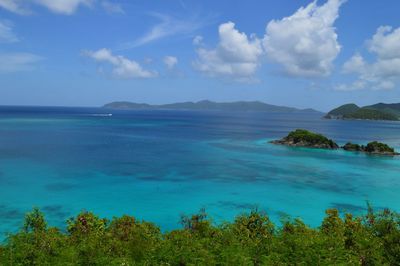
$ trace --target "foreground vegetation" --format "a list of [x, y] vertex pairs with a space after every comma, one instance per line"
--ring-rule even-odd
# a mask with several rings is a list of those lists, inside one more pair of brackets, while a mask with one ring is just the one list
[[37, 208], [26, 215], [24, 227], [17, 233], [9, 236], [4, 245], [0, 246], [0, 265], [400, 265], [400, 215], [387, 209], [376, 214], [369, 206], [368, 214], [361, 217], [354, 217], [350, 214], [340, 215], [336, 209], [329, 209], [319, 228], [310, 228], [298, 219], [282, 221], [282, 226], [278, 227], [273, 224], [266, 215], [256, 211], [238, 216], [232, 223], [227, 223], [217, 226], [213, 225], [204, 212], [188, 217], [182, 217], [182, 229], [164, 233], [154, 224], [137, 220], [133, 217], [125, 216], [108, 221], [88, 212], [83, 212], [67, 222], [67, 233], [48, 226], [42, 213]]

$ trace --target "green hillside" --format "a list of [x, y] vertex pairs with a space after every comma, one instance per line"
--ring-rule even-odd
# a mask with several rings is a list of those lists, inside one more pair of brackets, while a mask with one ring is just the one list
[[355, 104], [351, 103], [352, 104], [346, 104], [332, 110], [324, 117], [329, 118], [341, 118], [345, 115], [347, 115], [355, 112], [359, 110], [361, 108]]
[[167, 104], [155, 105], [141, 103], [125, 102], [127, 101], [115, 102], [109, 103], [103, 106], [103, 108], [114, 109], [136, 109], [159, 110], [209, 110], [232, 111], [251, 111], [274, 112], [303, 112], [307, 113], [318, 112], [312, 109], [299, 109], [290, 107], [273, 105], [257, 101], [248, 101], [226, 102], [222, 102], [222, 103], [205, 100], [195, 102], [184, 102]]
[[351, 119], [380, 120], [399, 120], [399, 117], [391, 113], [383, 111], [365, 108], [362, 108], [352, 113], [343, 115], [344, 120], [345, 119]]
[[365, 108], [377, 110], [393, 114], [397, 116], [400, 116], [400, 103], [389, 104], [379, 103], [378, 104], [367, 106]]
[[392, 104], [379, 103], [373, 105], [365, 106], [360, 108], [355, 104], [346, 104], [332, 110], [325, 115], [325, 118], [330, 119], [354, 119], [377, 120], [392, 120], [396, 121], [400, 119], [400, 103]]

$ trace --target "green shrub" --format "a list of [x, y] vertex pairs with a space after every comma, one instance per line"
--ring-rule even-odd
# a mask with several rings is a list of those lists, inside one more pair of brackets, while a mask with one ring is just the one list
[[67, 232], [63, 233], [55, 228], [49, 228], [42, 213], [36, 209], [26, 215], [24, 225], [18, 233], [10, 235], [0, 247], [0, 265], [400, 265], [400, 215], [389, 210], [374, 212], [370, 206], [366, 216], [354, 217], [350, 214], [341, 215], [336, 209], [329, 209], [319, 228], [310, 228], [299, 219], [286, 219], [280, 227], [275, 226], [267, 215], [255, 210], [247, 214], [240, 215], [231, 223], [226, 222], [220, 225], [213, 225], [204, 211], [191, 216], [183, 216], [182, 221], [183, 228], [164, 233], [154, 224], [138, 220], [130, 216], [124, 216], [107, 221], [89, 212], [83, 212], [68, 221]]

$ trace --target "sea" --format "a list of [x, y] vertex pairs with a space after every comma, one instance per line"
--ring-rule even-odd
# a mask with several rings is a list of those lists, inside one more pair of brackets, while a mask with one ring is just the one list
[[400, 211], [400, 157], [374, 156], [346, 151], [288, 147], [271, 144], [270, 140], [281, 138], [294, 129], [301, 128], [321, 133], [343, 145], [349, 141], [362, 144], [375, 140], [384, 142], [400, 151], [400, 123], [387, 121], [351, 121], [322, 119], [322, 113], [308, 112], [276, 113], [260, 112], [190, 111], [156, 110], [114, 110], [98, 108], [30, 107], [2, 106], [0, 110], [0, 238], [5, 239], [7, 235], [21, 229], [25, 213], [37, 206], [44, 213], [50, 226], [57, 226], [65, 230], [66, 220], [83, 211], [89, 211], [109, 219], [126, 214], [159, 225], [163, 232], [181, 228], [181, 217], [204, 210], [215, 225], [234, 220], [237, 215], [256, 210], [266, 213], [278, 227], [283, 220], [299, 218], [312, 227], [319, 227], [327, 208], [336, 208], [342, 213], [349, 212], [360, 216], [367, 211], [367, 202], [377, 210], [385, 208]]

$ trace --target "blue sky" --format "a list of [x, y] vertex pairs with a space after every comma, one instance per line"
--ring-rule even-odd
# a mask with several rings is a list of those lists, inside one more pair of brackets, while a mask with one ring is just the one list
[[400, 102], [400, 21], [398, 17], [400, 2], [396, 0], [369, 1], [361, 0], [333, 0], [307, 1], [303, 0], [227, 1], [200, 1], [178, 0], [174, 1], [58, 0], [0, 0], [0, 105], [13, 105], [98, 106], [108, 102], [119, 100], [153, 103], [164, 103], [207, 99], [217, 101], [256, 100], [274, 104], [325, 110], [344, 103], [353, 102], [362, 105], [378, 102]]

